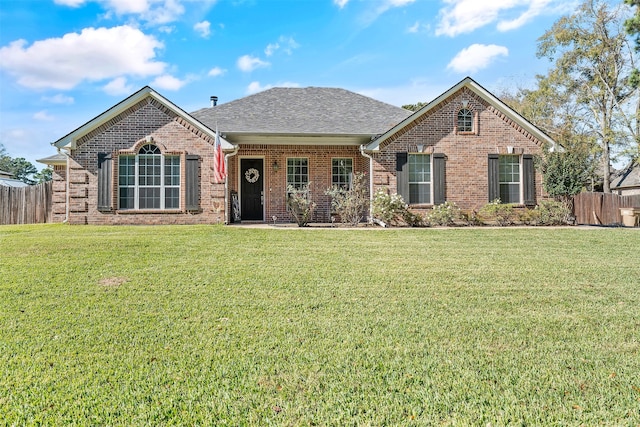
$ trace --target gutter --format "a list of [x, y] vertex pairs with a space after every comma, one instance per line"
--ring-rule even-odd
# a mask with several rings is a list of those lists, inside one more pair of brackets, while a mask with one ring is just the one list
[[[224, 206], [224, 222], [227, 226], [230, 222], [229, 217], [229, 207], [228, 177], [228, 172], [225, 178], [224, 189], [224, 197], [225, 201]], [[230, 157], [234, 156], [238, 153], [239, 149], [239, 145], [234, 145], [234, 151], [230, 153], [225, 154], [225, 166], [227, 171], [229, 171], [228, 161]]]

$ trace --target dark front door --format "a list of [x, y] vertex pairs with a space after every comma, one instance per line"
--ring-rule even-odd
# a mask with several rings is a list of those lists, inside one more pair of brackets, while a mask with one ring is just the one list
[[240, 159], [241, 199], [241, 220], [264, 220], [263, 213], [264, 194], [263, 191], [263, 159]]

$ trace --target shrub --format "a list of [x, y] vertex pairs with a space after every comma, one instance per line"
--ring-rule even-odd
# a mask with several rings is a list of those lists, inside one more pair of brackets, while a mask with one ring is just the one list
[[287, 197], [287, 204], [289, 211], [299, 227], [306, 226], [311, 221], [313, 213], [317, 205], [309, 198], [309, 184], [299, 189], [291, 185], [287, 187], [288, 194]]
[[461, 218], [461, 210], [455, 203], [447, 201], [447, 202], [434, 206], [431, 211], [427, 215], [427, 220], [431, 225], [448, 226], [453, 225], [456, 220]]
[[371, 208], [371, 213], [372, 217], [378, 219], [388, 225], [400, 225], [405, 224], [413, 227], [425, 225], [423, 217], [419, 214], [411, 212], [401, 195], [395, 194], [390, 195], [385, 191], [381, 189], [375, 193]]
[[367, 181], [363, 173], [358, 173], [353, 176], [352, 186], [351, 190], [336, 186], [326, 190], [325, 194], [329, 195], [332, 199], [331, 203], [332, 211], [339, 215], [341, 222], [350, 224], [355, 227], [362, 221], [369, 204], [367, 188]]
[[572, 213], [569, 207], [564, 203], [560, 201], [548, 200], [543, 200], [536, 208], [539, 213], [539, 225], [558, 225], [567, 224]]
[[535, 225], [539, 224], [540, 220], [540, 212], [537, 207], [533, 209], [527, 208], [523, 210], [518, 212], [518, 218], [521, 223], [525, 225]]
[[478, 217], [485, 223], [489, 222], [489, 223], [493, 222], [501, 226], [512, 225], [515, 221], [514, 209], [512, 204], [505, 204], [501, 203], [500, 199], [495, 199], [495, 200], [483, 206], [478, 213]]
[[372, 217], [376, 218], [385, 223], [391, 225], [397, 225], [402, 219], [402, 212], [407, 211], [408, 208], [401, 195], [395, 194], [391, 195], [381, 189], [375, 193], [372, 203], [371, 210]]

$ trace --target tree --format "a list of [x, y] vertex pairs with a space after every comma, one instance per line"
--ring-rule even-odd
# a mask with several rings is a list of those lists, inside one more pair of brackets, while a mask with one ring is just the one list
[[17, 179], [28, 184], [33, 184], [36, 182], [30, 177], [37, 172], [37, 168], [32, 164], [23, 158], [13, 158], [9, 156], [3, 144], [0, 144], [0, 170], [12, 173], [15, 179]]
[[633, 70], [634, 55], [622, 26], [623, 16], [629, 10], [623, 6], [611, 10], [608, 3], [601, 0], [586, 0], [573, 15], [562, 17], [539, 39], [538, 56], [547, 58], [555, 63], [546, 79], [570, 102], [576, 106], [575, 119], [580, 121], [586, 132], [591, 134], [596, 140], [601, 164], [604, 192], [610, 192], [610, 183], [612, 147], [623, 147], [631, 140], [640, 141], [638, 118], [639, 107], [637, 90], [629, 84], [629, 78]]
[[53, 169], [49, 166], [47, 166], [40, 171], [35, 174], [34, 175], [34, 179], [35, 179], [37, 183], [42, 183], [50, 181], [52, 181], [53, 177]]
[[[626, 32], [634, 38], [635, 44], [635, 50], [637, 53], [640, 49], [640, 0], [625, 0], [625, 4], [636, 8], [634, 15], [626, 20], [624, 24]], [[640, 71], [636, 68], [634, 68], [630, 77], [630, 84], [636, 88], [640, 86]]]
[[546, 76], [537, 75], [537, 89], [519, 89], [515, 94], [505, 93], [500, 96], [503, 101], [548, 135], [562, 147], [562, 151], [550, 151], [551, 147], [545, 147], [544, 154], [538, 158], [537, 166], [541, 170], [546, 191], [552, 196], [566, 201], [567, 196], [571, 196], [593, 183], [595, 174], [595, 165], [598, 160], [597, 142], [589, 128], [584, 126], [580, 118], [581, 108], [551, 79]]
[[425, 102], [419, 102], [415, 104], [411, 104], [403, 105], [402, 108], [415, 112], [419, 110], [428, 104]]

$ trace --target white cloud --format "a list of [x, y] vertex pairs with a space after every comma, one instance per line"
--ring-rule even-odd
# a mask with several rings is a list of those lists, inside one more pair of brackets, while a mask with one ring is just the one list
[[47, 110], [43, 110], [38, 112], [34, 113], [33, 117], [35, 120], [42, 121], [53, 121], [55, 118], [46, 111]]
[[205, 9], [217, 1], [215, 0], [54, 0], [56, 4], [72, 7], [78, 7], [91, 2], [98, 3], [107, 11], [105, 16], [110, 16], [114, 14], [118, 16], [129, 15], [134, 15], [143, 20], [155, 24], [164, 24], [178, 20], [184, 14], [185, 10], [184, 3], [189, 2], [191, 7], [198, 5]]
[[103, 87], [103, 90], [108, 94], [113, 96], [126, 95], [130, 95], [134, 90], [134, 86], [127, 84], [127, 79], [124, 77], [118, 77], [113, 80]]
[[75, 101], [73, 97], [68, 96], [61, 94], [56, 94], [56, 95], [48, 97], [46, 96], [42, 98], [43, 101], [54, 104], [66, 105], [70, 105], [74, 103]]
[[487, 67], [497, 58], [501, 56], [508, 56], [509, 53], [507, 48], [503, 46], [491, 45], [474, 44], [459, 52], [451, 61], [448, 65], [447, 68], [459, 73], [473, 73], [479, 70]]
[[334, 4], [336, 4], [340, 9], [344, 8], [349, 1], [350, 0], [333, 0]]
[[280, 50], [289, 55], [290, 55], [294, 52], [292, 51], [300, 46], [292, 37], [280, 36], [277, 42], [268, 44], [265, 50], [265, 55], [269, 56], [273, 55], [276, 51]]
[[503, 20], [498, 23], [497, 28], [499, 31], [504, 32], [516, 29], [521, 27], [532, 20], [537, 16], [543, 13], [548, 6], [551, 0], [532, 0], [530, 3], [529, 8], [519, 16], [517, 18], [510, 20]]
[[208, 38], [211, 33], [210, 26], [210, 22], [206, 21], [201, 21], [203, 22], [196, 23], [193, 28], [200, 36], [204, 38]]
[[367, 9], [366, 13], [361, 16], [361, 20], [363, 25], [367, 26], [373, 23], [381, 15], [392, 8], [403, 7], [415, 2], [415, 0], [381, 0], [374, 4], [374, 6]]
[[178, 90], [188, 83], [188, 79], [186, 80], [181, 80], [177, 78], [170, 75], [162, 75], [155, 78], [151, 85], [152, 87], [167, 90]]
[[[440, 21], [436, 29], [436, 35], [456, 36], [460, 34], [469, 33], [484, 26], [497, 22], [497, 29], [502, 32], [516, 29], [531, 21], [537, 16], [552, 11], [551, 2], [563, 3], [559, 0], [493, 0], [489, 2], [483, 2], [476, 0], [443, 0], [448, 5], [440, 10]], [[516, 18], [509, 19], [503, 16], [509, 12], [520, 13]]]
[[163, 44], [152, 36], [146, 35], [136, 28], [125, 25], [111, 28], [86, 28], [80, 33], [69, 33], [60, 38], [55, 38], [37, 41], [28, 47], [26, 40], [17, 40], [0, 49], [0, 55], [3, 59], [0, 67], [16, 77], [19, 84], [26, 87], [35, 89], [52, 88], [62, 90], [71, 89], [84, 81], [99, 81], [127, 75], [144, 77], [163, 73], [166, 66], [163, 62], [155, 61], [155, 50], [163, 48]]
[[268, 44], [264, 51], [266, 56], [270, 56], [281, 46], [277, 43], [272, 43], [274, 44]]
[[408, 28], [407, 31], [409, 33], [417, 33], [420, 27], [420, 23], [417, 21], [416, 20], [415, 24]]
[[85, 0], [54, 0], [54, 3], [57, 4], [72, 7], [78, 7], [85, 3]]
[[208, 76], [212, 77], [216, 77], [224, 75], [227, 71], [226, 69], [223, 69], [219, 67], [214, 67], [208, 72]]
[[267, 67], [271, 64], [269, 62], [263, 61], [256, 57], [253, 57], [249, 55], [245, 55], [237, 59], [237, 65], [240, 70], [244, 72], [250, 72], [258, 68]]

